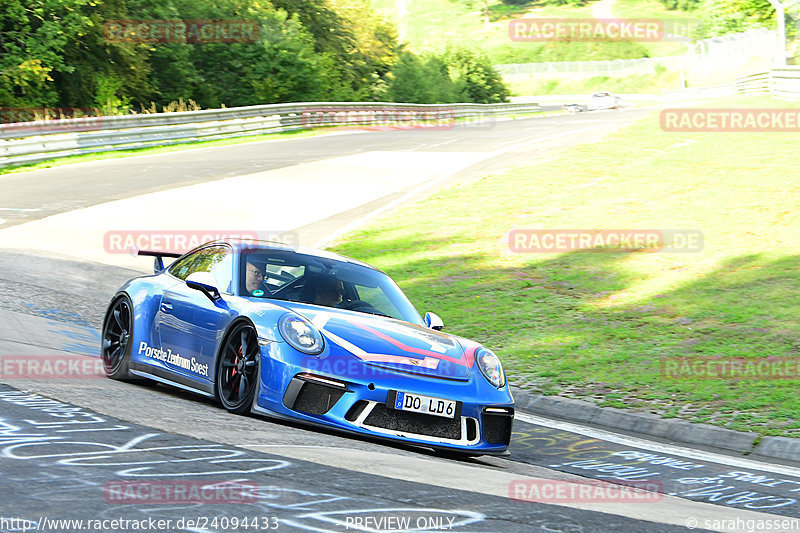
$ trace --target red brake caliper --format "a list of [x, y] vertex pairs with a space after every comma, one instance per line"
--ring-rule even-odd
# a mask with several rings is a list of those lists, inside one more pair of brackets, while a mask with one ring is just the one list
[[[233, 379], [237, 372], [237, 366], [239, 357], [237, 356], [234, 361], [234, 365], [232, 369], [231, 379], [233, 380]], [[242, 354], [242, 349], [241, 345], [238, 349], [238, 355], [241, 356]], [[236, 392], [238, 392], [238, 382], [237, 380], [236, 387]]]

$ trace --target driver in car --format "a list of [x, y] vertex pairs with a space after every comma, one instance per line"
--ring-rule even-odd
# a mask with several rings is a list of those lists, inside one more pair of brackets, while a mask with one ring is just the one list
[[245, 275], [245, 291], [248, 296], [263, 296], [265, 291], [264, 278], [264, 274], [265, 266], [261, 267], [252, 260], [248, 260], [246, 264]]
[[322, 276], [317, 281], [314, 286], [315, 295], [313, 301], [314, 304], [332, 307], [338, 306], [342, 301], [344, 290], [342, 281], [332, 276]]

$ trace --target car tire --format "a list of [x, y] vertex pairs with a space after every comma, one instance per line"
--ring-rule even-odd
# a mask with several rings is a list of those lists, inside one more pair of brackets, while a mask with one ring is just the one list
[[131, 354], [134, 323], [132, 302], [127, 294], [121, 294], [114, 298], [109, 306], [104, 319], [101, 340], [101, 357], [107, 377], [118, 380], [127, 380], [131, 378], [129, 370]]
[[260, 349], [256, 332], [253, 326], [247, 322], [242, 321], [234, 325], [226, 336], [219, 353], [215, 375], [215, 387], [216, 395], [223, 407], [230, 412], [236, 414], [245, 414], [250, 411], [256, 390], [258, 389]]

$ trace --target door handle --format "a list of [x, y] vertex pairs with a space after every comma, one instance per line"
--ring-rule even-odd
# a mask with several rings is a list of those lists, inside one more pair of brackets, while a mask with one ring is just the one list
[[173, 307], [174, 306], [170, 303], [166, 302], [162, 302], [161, 305], [161, 310], [165, 312], [169, 312], [172, 311]]

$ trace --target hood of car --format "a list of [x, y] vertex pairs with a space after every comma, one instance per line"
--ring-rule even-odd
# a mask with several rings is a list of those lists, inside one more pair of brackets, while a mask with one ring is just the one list
[[286, 302], [286, 306], [308, 318], [322, 333], [328, 341], [336, 344], [367, 364], [398, 371], [454, 379], [468, 378], [473, 362], [472, 352], [467, 350], [453, 337], [440, 332], [399, 320], [341, 310]]

